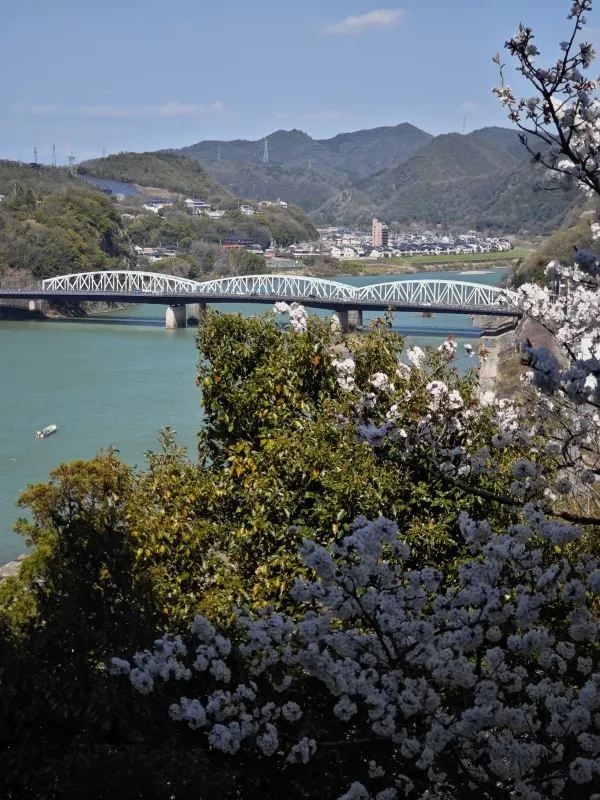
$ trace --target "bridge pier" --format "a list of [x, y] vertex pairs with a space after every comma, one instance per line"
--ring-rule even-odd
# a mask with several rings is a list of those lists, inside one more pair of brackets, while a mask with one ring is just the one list
[[516, 324], [503, 322], [490, 327], [482, 332], [479, 339], [480, 353], [479, 378], [479, 386], [480, 392], [495, 391], [496, 382], [502, 363], [516, 351]]
[[336, 311], [338, 317], [340, 326], [343, 332], [347, 332], [353, 330], [355, 330], [363, 325], [363, 313], [361, 308], [342, 308]]
[[165, 328], [169, 329], [186, 328], [186, 305], [169, 305], [166, 311], [165, 320]]
[[202, 326], [207, 312], [207, 304], [203, 302], [199, 303], [188, 304], [187, 309], [187, 324]]
[[46, 300], [41, 299], [37, 300], [28, 300], [28, 310], [31, 312], [38, 312], [44, 314], [47, 312], [49, 303]]

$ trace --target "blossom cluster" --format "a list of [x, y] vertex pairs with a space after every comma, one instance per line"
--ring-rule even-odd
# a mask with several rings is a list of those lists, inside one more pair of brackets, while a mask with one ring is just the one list
[[274, 306], [273, 312], [278, 315], [284, 315], [288, 317], [291, 329], [297, 333], [304, 333], [307, 329], [307, 325], [308, 315], [305, 307], [295, 301], [290, 304], [283, 302], [277, 302]]
[[303, 764], [336, 746], [311, 734], [311, 706], [303, 701], [302, 683], [315, 679], [330, 694], [332, 715], [346, 725], [347, 736], [381, 745], [379, 763], [357, 767], [357, 780], [342, 797], [417, 797], [424, 783], [450, 791], [463, 780], [526, 800], [585, 795], [600, 787], [600, 672], [597, 667], [599, 624], [591, 609], [592, 596], [600, 592], [600, 568], [588, 555], [573, 562], [564, 557], [548, 561], [546, 547], [576, 538], [577, 528], [549, 518], [532, 505], [526, 509], [524, 521], [496, 534], [488, 522], [460, 514], [460, 529], [469, 554], [454, 582], [432, 567], [410, 568], [411, 554], [392, 520], [357, 518], [341, 543], [328, 549], [305, 540], [300, 553], [317, 578], [297, 582], [291, 595], [297, 604], [311, 608], [296, 618], [267, 611], [255, 618], [237, 610], [235, 638], [223, 636], [202, 616], [193, 620], [190, 653], [175, 636], [158, 640], [154, 651], [135, 654], [131, 663], [114, 658], [112, 668], [117, 674], [128, 674], [133, 687], [142, 694], [153, 690], [158, 682], [185, 681], [190, 689], [169, 708], [170, 718], [202, 733], [210, 747], [233, 756], [243, 747]]

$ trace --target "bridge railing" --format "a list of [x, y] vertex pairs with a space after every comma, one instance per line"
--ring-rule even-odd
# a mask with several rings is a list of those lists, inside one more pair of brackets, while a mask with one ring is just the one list
[[197, 292], [198, 282], [180, 277], [132, 270], [130, 271], [110, 271], [86, 273], [80, 273], [58, 276], [42, 281], [42, 288], [49, 291], [99, 292], [124, 293], [138, 292], [152, 294], [171, 292], [181, 294]]
[[423, 306], [457, 306], [457, 308], [491, 306], [505, 309], [514, 305], [515, 294], [507, 290], [483, 284], [455, 281], [447, 281], [436, 279], [427, 279], [423, 280], [404, 280], [366, 285], [357, 290], [356, 299], [360, 301], [385, 302], [396, 304]]
[[286, 297], [298, 299], [348, 300], [355, 297], [356, 291], [355, 287], [335, 281], [303, 276], [267, 274], [263, 275], [239, 276], [215, 279], [198, 284], [198, 291], [207, 295], [217, 295], [230, 294], [234, 296], [247, 296]]
[[355, 300], [357, 305], [370, 303], [410, 306], [421, 308], [430, 306], [449, 307], [465, 310], [484, 307], [518, 311], [515, 293], [501, 288], [471, 282], [431, 279], [390, 281], [358, 287], [336, 281], [312, 277], [286, 274], [270, 274], [223, 277], [201, 282], [166, 274], [128, 270], [71, 274], [42, 280], [42, 289], [46, 292], [125, 294], [171, 295], [175, 297], [190, 295], [200, 298], [213, 296], [256, 299], [264, 296], [266, 303], [274, 298], [295, 300], [299, 302], [314, 300], [350, 303]]

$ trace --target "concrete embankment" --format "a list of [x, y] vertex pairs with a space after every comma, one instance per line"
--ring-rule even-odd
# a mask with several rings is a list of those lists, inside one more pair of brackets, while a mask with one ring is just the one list
[[1, 581], [9, 577], [13, 577], [17, 575], [19, 571], [21, 565], [23, 561], [27, 558], [27, 554], [23, 554], [18, 556], [16, 560], [8, 562], [0, 566], [0, 581]]
[[0, 320], [7, 320], [14, 319], [18, 320], [29, 319], [42, 319], [46, 317], [43, 311], [33, 306], [28, 300], [0, 300]]
[[0, 300], [0, 320], [28, 320], [84, 318], [90, 315], [105, 313], [126, 308], [128, 304], [99, 302], [93, 303], [84, 302], [79, 304], [60, 304], [50, 305], [45, 301], [9, 300]]

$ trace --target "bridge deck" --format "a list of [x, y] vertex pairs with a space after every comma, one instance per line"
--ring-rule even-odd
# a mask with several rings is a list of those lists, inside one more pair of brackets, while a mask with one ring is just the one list
[[467, 314], [491, 316], [520, 317], [523, 313], [512, 305], [466, 305], [462, 306], [440, 303], [408, 303], [391, 300], [371, 300], [354, 297], [346, 299], [339, 298], [333, 299], [272, 294], [272, 295], [261, 294], [237, 295], [227, 293], [217, 294], [195, 293], [191, 292], [179, 293], [168, 292], [162, 293], [99, 291], [51, 291], [39, 289], [19, 290], [4, 290], [0, 288], [0, 299], [39, 300], [62, 303], [99, 302], [116, 302], [134, 304], [181, 305], [200, 303], [216, 304], [233, 303], [272, 305], [277, 302], [290, 302], [295, 301], [307, 307], [338, 311], [354, 309], [360, 309], [364, 311], [381, 311], [391, 308], [399, 312], [413, 312], [426, 311], [445, 314]]

